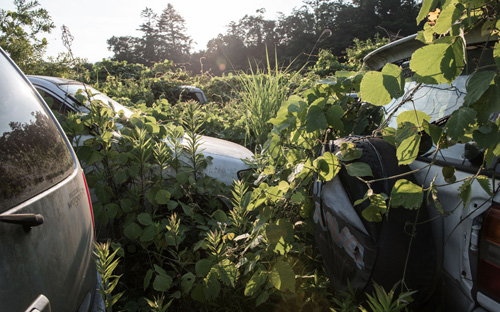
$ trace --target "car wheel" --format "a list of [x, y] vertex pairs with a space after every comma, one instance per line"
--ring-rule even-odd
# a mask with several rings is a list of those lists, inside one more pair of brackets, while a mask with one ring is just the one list
[[[315, 211], [314, 215], [316, 239], [327, 273], [335, 290], [347, 290], [351, 288], [359, 294], [371, 293], [374, 283], [381, 285], [387, 291], [404, 278], [404, 286], [411, 290], [419, 290], [414, 296], [416, 304], [424, 302], [431, 294], [435, 286], [437, 273], [436, 252], [432, 231], [427, 211], [424, 207], [414, 210], [399, 208], [391, 208], [381, 222], [369, 222], [362, 215], [362, 211], [370, 205], [369, 200], [354, 206], [355, 201], [363, 198], [368, 189], [367, 185], [355, 177], [350, 176], [343, 166], [336, 178], [327, 182], [315, 182]], [[354, 162], [364, 162], [372, 168], [373, 179], [379, 179], [406, 174], [404, 178], [415, 183], [415, 179], [407, 166], [398, 166], [395, 148], [381, 138], [350, 137], [330, 142], [325, 145], [323, 152], [329, 151], [335, 154], [339, 151], [341, 143], [345, 142], [353, 144], [362, 151], [362, 156]], [[390, 195], [392, 188], [399, 178], [387, 179], [372, 183], [371, 187], [375, 193]], [[413, 224], [416, 220], [416, 235], [412, 236]]]

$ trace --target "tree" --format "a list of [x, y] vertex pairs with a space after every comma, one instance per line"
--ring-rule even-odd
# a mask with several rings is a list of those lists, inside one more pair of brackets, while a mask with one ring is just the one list
[[0, 9], [0, 45], [24, 72], [29, 73], [33, 71], [35, 67], [39, 65], [48, 43], [46, 38], [40, 38], [40, 34], [49, 33], [55, 26], [50, 17], [47, 10], [40, 8], [40, 4], [36, 1], [14, 0], [15, 11]]
[[121, 61], [136, 62], [149, 66], [167, 59], [177, 63], [185, 62], [189, 56], [192, 44], [192, 39], [185, 34], [186, 29], [183, 17], [177, 13], [171, 4], [168, 4], [160, 16], [150, 8], [146, 8], [140, 13], [145, 22], [139, 26], [139, 30], [143, 33], [142, 37], [132, 37], [128, 36], [116, 37], [114, 36], [107, 40], [109, 50], [115, 52], [114, 59]]
[[178, 63], [185, 61], [187, 56], [189, 56], [193, 40], [185, 34], [186, 28], [184, 18], [176, 12], [172, 5], [169, 3], [160, 16], [158, 22], [158, 32], [161, 39], [163, 49], [162, 54], [168, 59]]

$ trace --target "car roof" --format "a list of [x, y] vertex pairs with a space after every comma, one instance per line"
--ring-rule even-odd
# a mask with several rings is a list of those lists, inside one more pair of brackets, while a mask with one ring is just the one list
[[[414, 52], [425, 44], [417, 39], [417, 33], [390, 43], [379, 48], [366, 55], [363, 59], [365, 65], [371, 70], [380, 70], [387, 64], [400, 62], [409, 59]], [[481, 27], [477, 27], [465, 35], [467, 45], [471, 45], [481, 43], [488, 41], [492, 42], [500, 40], [497, 35], [492, 36], [489, 38], [481, 35]]]
[[388, 63], [394, 63], [405, 59], [410, 58], [413, 52], [425, 44], [420, 41], [416, 40], [416, 34], [409, 36], [404, 38], [390, 43], [379, 48], [366, 55], [363, 60], [365, 65], [371, 70], [379, 70]]
[[55, 84], [81, 84], [83, 83], [74, 80], [63, 78], [46, 76], [38, 75], [27, 75], [28, 79], [33, 78], [39, 79], [46, 80]]

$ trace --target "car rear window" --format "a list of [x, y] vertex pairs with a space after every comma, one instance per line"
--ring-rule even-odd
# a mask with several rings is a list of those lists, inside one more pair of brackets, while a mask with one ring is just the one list
[[7, 59], [0, 50], [0, 213], [48, 189], [70, 175], [75, 166], [73, 158], [62, 136], [51, 117], [47, 112], [34, 91]]

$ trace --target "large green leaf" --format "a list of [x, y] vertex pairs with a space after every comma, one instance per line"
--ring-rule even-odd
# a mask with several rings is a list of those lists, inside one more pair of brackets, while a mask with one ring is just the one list
[[449, 136], [455, 139], [458, 139], [464, 135], [465, 133], [475, 121], [476, 113], [473, 109], [467, 107], [463, 107], [453, 112], [446, 124], [446, 129]]
[[328, 123], [328, 126], [340, 131], [344, 130], [344, 126], [343, 123], [342, 118], [344, 114], [344, 111], [340, 105], [333, 105], [327, 110], [326, 114], [326, 118]]
[[173, 280], [169, 275], [165, 275], [161, 274], [163, 275], [157, 275], [154, 280], [153, 283], [153, 288], [157, 291], [162, 292], [166, 292], [171, 287]]
[[439, 17], [433, 29], [437, 34], [446, 34], [450, 30], [452, 26], [461, 16], [464, 9], [463, 5], [457, 2], [459, 0], [448, 0], [446, 6], [442, 10], [439, 15]]
[[271, 271], [269, 276], [271, 284], [278, 290], [283, 291], [290, 290], [293, 294], [295, 291], [295, 274], [291, 266], [286, 261], [278, 260]]
[[151, 214], [147, 213], [141, 213], [137, 216], [137, 220], [143, 225], [146, 226], [153, 224], [153, 222]]
[[[410, 69], [416, 73], [417, 81], [429, 84], [449, 83], [457, 77], [462, 70], [463, 64], [463, 52], [462, 55], [455, 45], [460, 45], [460, 43], [449, 44], [445, 43], [437, 43], [424, 46], [415, 51], [410, 62]], [[457, 40], [458, 43], [461, 40]]]
[[489, 87], [494, 80], [496, 73], [492, 71], [485, 71], [483, 72], [478, 72], [472, 75], [469, 80], [467, 84], [467, 93], [464, 100], [464, 106], [469, 106], [478, 100], [485, 92]]
[[142, 232], [142, 228], [138, 225], [136, 223], [132, 222], [125, 226], [124, 233], [126, 237], [133, 240], [139, 238]]
[[404, 79], [401, 68], [390, 63], [385, 65], [381, 72], [374, 72], [376, 71], [368, 72], [362, 79], [360, 93], [363, 100], [377, 106], [382, 106], [390, 103], [393, 98], [398, 98], [404, 94]]
[[328, 181], [334, 178], [340, 169], [340, 163], [336, 156], [329, 152], [325, 152], [324, 155], [318, 158], [314, 161], [314, 165], [317, 170], [318, 174], [318, 178], [323, 181]]
[[247, 296], [252, 296], [258, 292], [263, 284], [266, 282], [267, 277], [268, 273], [261, 270], [257, 270], [252, 276], [245, 286], [244, 295]]
[[399, 179], [395, 184], [391, 192], [391, 198], [390, 202], [391, 207], [396, 208], [401, 206], [407, 209], [415, 209], [419, 208], [422, 204], [424, 195], [421, 187], [405, 179]]
[[417, 132], [411, 136], [403, 140], [397, 147], [396, 153], [399, 165], [406, 165], [410, 164], [417, 158], [420, 146], [421, 137]]
[[362, 211], [362, 216], [367, 220], [371, 222], [382, 222], [382, 217], [387, 211], [387, 207], [386, 202], [387, 196], [384, 194], [374, 194], [370, 189], [367, 193], [370, 201], [370, 205]]
[[212, 262], [207, 259], [200, 259], [195, 265], [195, 271], [197, 276], [200, 277], [205, 277], [209, 272], [212, 267]]
[[308, 111], [306, 119], [306, 128], [307, 132], [313, 132], [317, 130], [323, 130], [327, 128], [327, 121], [324, 110], [318, 106], [311, 106]]
[[350, 176], [359, 177], [373, 177], [373, 174], [371, 168], [368, 164], [361, 162], [357, 162], [346, 165], [346, 168], [347, 172]]

